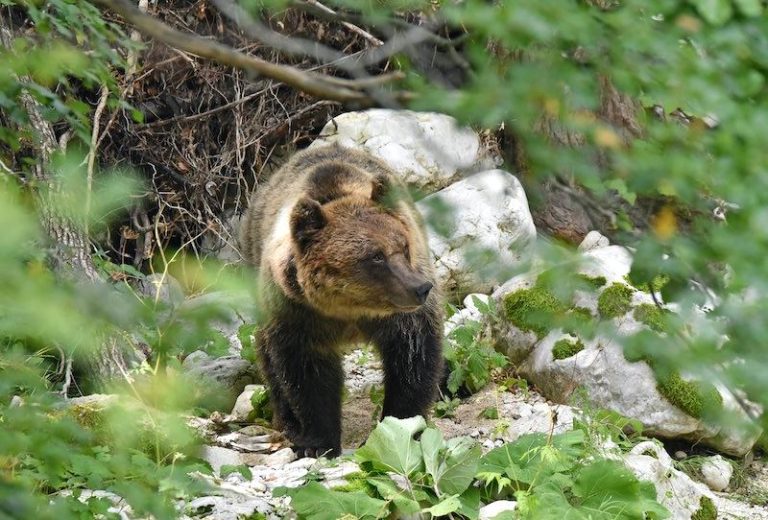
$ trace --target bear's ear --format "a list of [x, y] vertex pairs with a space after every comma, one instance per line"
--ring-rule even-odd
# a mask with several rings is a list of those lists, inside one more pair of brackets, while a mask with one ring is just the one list
[[308, 247], [314, 238], [317, 232], [321, 230], [326, 224], [326, 218], [319, 202], [306, 197], [302, 197], [293, 208], [290, 219], [291, 233], [302, 252]]
[[372, 181], [371, 200], [376, 203], [388, 208], [393, 208], [396, 202], [397, 196], [396, 190], [391, 181], [386, 175], [377, 175]]

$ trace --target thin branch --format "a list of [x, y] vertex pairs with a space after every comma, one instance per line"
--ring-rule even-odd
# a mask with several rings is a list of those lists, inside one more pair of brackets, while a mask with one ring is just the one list
[[360, 62], [353, 60], [348, 60], [345, 54], [318, 42], [293, 36], [289, 37], [273, 30], [251, 15], [233, 0], [212, 0], [218, 9], [231, 20], [249, 36], [278, 51], [292, 55], [309, 57], [323, 64], [335, 63], [337, 68], [341, 69], [354, 78], [353, 80], [328, 76], [323, 76], [326, 82], [342, 87], [354, 88], [368, 91], [368, 95], [379, 105], [391, 108], [398, 108], [390, 93], [374, 88], [382, 84], [402, 76], [383, 75], [380, 80], [371, 76]]
[[[356, 25], [344, 20], [340, 20], [341, 24], [357, 34], [361, 36], [375, 46], [381, 46], [384, 42]], [[306, 0], [306, 3], [314, 6], [321, 11], [336, 18], [340, 17], [337, 12], [316, 0]]]
[[293, 67], [271, 63], [262, 59], [242, 53], [226, 45], [190, 34], [184, 33], [170, 27], [156, 18], [145, 14], [125, 0], [90, 0], [95, 4], [109, 9], [118, 14], [144, 34], [179, 50], [223, 64], [271, 78], [302, 91], [320, 98], [347, 103], [356, 103], [362, 105], [372, 105], [373, 99], [366, 93], [358, 90], [353, 80], [342, 82], [343, 86], [336, 81], [331, 84], [324, 75], [302, 71]]
[[198, 120], [225, 110], [232, 108], [249, 101], [263, 94], [267, 89], [262, 89], [254, 93], [244, 97], [217, 107], [207, 110], [203, 112], [191, 115], [181, 115], [173, 117], [167, 119], [163, 119], [140, 125], [138, 125], [138, 128], [145, 129], [163, 126], [181, 121], [191, 121]]
[[109, 96], [109, 88], [104, 84], [101, 88], [100, 97], [94, 113], [92, 132], [90, 147], [87, 158], [87, 179], [85, 199], [85, 236], [89, 235], [88, 224], [92, 202], [92, 196], [93, 180], [99, 133], [101, 116], [107, 104]]

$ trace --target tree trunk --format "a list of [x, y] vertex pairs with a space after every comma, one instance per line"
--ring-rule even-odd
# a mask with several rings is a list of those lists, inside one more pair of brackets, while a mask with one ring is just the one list
[[[58, 277], [80, 283], [101, 284], [106, 283], [99, 274], [91, 257], [88, 237], [72, 218], [60, 212], [60, 205], [54, 204], [55, 198], [61, 196], [61, 187], [51, 167], [52, 158], [58, 150], [65, 151], [68, 139], [67, 133], [58, 142], [51, 124], [43, 118], [40, 102], [24, 90], [20, 95], [20, 101], [38, 138], [35, 144], [36, 160], [30, 171], [34, 182], [33, 194], [41, 225], [49, 240], [49, 261]], [[102, 388], [110, 381], [127, 374], [128, 359], [136, 358], [136, 351], [119, 337], [103, 337], [99, 348], [86, 356], [85, 364], [89, 382], [95, 387]], [[0, 41], [6, 49], [12, 49], [14, 32], [9, 20], [0, 11]], [[66, 374], [64, 393], [67, 389], [70, 375]], [[30, 78], [20, 77], [21, 82], [30, 82]], [[71, 367], [71, 359], [62, 364]]]

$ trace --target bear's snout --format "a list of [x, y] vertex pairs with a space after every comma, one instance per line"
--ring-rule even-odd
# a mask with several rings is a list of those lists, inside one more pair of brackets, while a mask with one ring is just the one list
[[433, 284], [427, 281], [414, 289], [414, 293], [420, 304], [423, 304], [426, 300], [430, 292], [433, 287]]

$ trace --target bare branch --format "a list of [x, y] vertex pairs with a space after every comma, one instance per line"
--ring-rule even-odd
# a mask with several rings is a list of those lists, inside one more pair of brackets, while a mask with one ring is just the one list
[[95, 4], [109, 9], [118, 14], [144, 34], [177, 49], [230, 66], [271, 78], [302, 91], [320, 98], [347, 103], [353, 103], [361, 105], [371, 105], [374, 101], [370, 95], [358, 89], [353, 80], [342, 80], [338, 78], [328, 82], [328, 77], [321, 74], [302, 71], [293, 67], [271, 63], [262, 59], [242, 53], [228, 46], [190, 34], [183, 33], [170, 27], [156, 18], [145, 14], [125, 0], [90, 0]]
[[397, 79], [401, 79], [403, 75], [385, 75], [373, 77], [367, 72], [360, 61], [345, 59], [349, 56], [315, 41], [294, 37], [290, 37], [274, 31], [251, 15], [233, 0], [212, 0], [218, 9], [229, 18], [249, 36], [279, 51], [289, 54], [309, 57], [325, 65], [332, 64], [352, 76], [355, 80], [324, 76], [326, 82], [343, 87], [367, 90], [369, 95], [377, 104], [391, 108], [398, 108], [395, 101], [390, 94], [377, 88], [382, 84]]
[[[358, 26], [342, 19], [341, 24], [357, 34], [361, 36], [377, 47], [383, 45], [384, 42]], [[334, 17], [338, 17], [338, 13], [332, 9], [315, 0], [307, 0], [306, 3], [315, 6], [320, 10]]]

